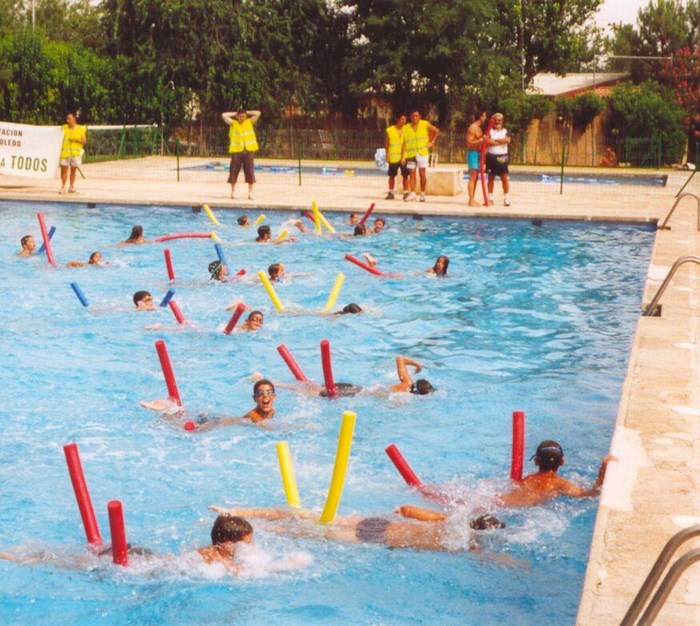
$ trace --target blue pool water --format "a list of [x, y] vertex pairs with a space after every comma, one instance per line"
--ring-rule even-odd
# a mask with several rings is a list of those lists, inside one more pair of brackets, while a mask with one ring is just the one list
[[[395, 441], [425, 482], [443, 482], [478, 505], [508, 485], [511, 411], [525, 410], [528, 453], [545, 437], [560, 440], [566, 452], [565, 476], [590, 484], [608, 447], [641, 295], [643, 278], [653, 234], [637, 226], [469, 219], [389, 217], [387, 230], [377, 237], [343, 240], [304, 235], [294, 244], [268, 247], [252, 243], [254, 231], [231, 226], [239, 212], [217, 211], [229, 264], [253, 274], [276, 260], [298, 276], [276, 288], [289, 309], [320, 310], [339, 270], [347, 275], [337, 307], [353, 301], [372, 311], [367, 315], [330, 317], [275, 313], [261, 285], [251, 280], [219, 285], [207, 280], [206, 264], [217, 257], [209, 240], [170, 241], [176, 275], [176, 301], [194, 327], [179, 330], [169, 310], [134, 313], [130, 295], [147, 288], [158, 302], [169, 287], [161, 244], [119, 248], [134, 223], [143, 224], [147, 239], [170, 232], [210, 230], [206, 215], [179, 208], [0, 203], [3, 232], [0, 268], [5, 304], [2, 309], [0, 482], [2, 486], [0, 551], [84, 554], [84, 537], [61, 447], [77, 441], [103, 536], [109, 538], [106, 501], [123, 500], [129, 541], [161, 553], [186, 555], [123, 571], [107, 562], [68, 570], [44, 563], [25, 567], [0, 560], [0, 614], [11, 624], [500, 624], [574, 623], [597, 503], [564, 499], [531, 510], [500, 513], [509, 527], [485, 537], [484, 559], [465, 552], [433, 553], [281, 537], [256, 526], [257, 542], [270, 559], [294, 558], [306, 567], [274, 574], [259, 555], [246, 578], [227, 578], [193, 564], [186, 551], [206, 544], [213, 517], [207, 505], [282, 506], [285, 500], [274, 451], [277, 440], [289, 441], [303, 505], [320, 510], [328, 488], [342, 410], [356, 410], [358, 417], [340, 515], [382, 515], [405, 503], [432, 506], [406, 488], [382, 449]], [[138, 406], [139, 401], [167, 395], [153, 343], [166, 339], [184, 403], [192, 415], [242, 414], [252, 407], [250, 374], [259, 372], [276, 381], [294, 381], [275, 348], [285, 342], [310, 378], [321, 381], [319, 340], [331, 341], [336, 379], [367, 386], [395, 383], [393, 356], [400, 353], [418, 359], [438, 392], [430, 397], [319, 399], [280, 389], [272, 427], [236, 426], [192, 435]], [[54, 252], [61, 265], [100, 250], [111, 265], [98, 268], [50, 269], [43, 258], [17, 259], [19, 237], [29, 232], [38, 238], [37, 209], [55, 226]], [[231, 314], [223, 309], [237, 297], [266, 312], [262, 331], [225, 336], [219, 331]], [[344, 253], [372, 252], [382, 268], [404, 276], [380, 280], [343, 260]], [[420, 274], [442, 253], [450, 257], [450, 278], [440, 280]], [[84, 310], [68, 285], [77, 280], [92, 305]], [[291, 215], [268, 211], [275, 233]], [[349, 230], [343, 215], [328, 215], [339, 230]], [[488, 555], [516, 560], [510, 569], [494, 563]], [[159, 332], [143, 329], [156, 321], [165, 325]]]
[[[611, 173], [607, 172], [596, 172], [589, 175], [573, 174], [565, 174], [564, 183], [569, 184], [573, 183], [599, 185], [667, 186], [668, 175]], [[302, 175], [321, 175], [334, 177], [363, 176], [386, 177], [386, 172], [377, 168], [369, 168], [322, 166], [313, 166], [303, 165], [301, 169]], [[560, 176], [550, 174], [522, 172], [515, 171], [510, 173], [510, 180], [517, 182], [531, 182], [551, 184], [561, 184]], [[291, 165], [278, 165], [256, 164], [256, 171], [268, 173], [298, 175], [298, 167]], [[182, 171], [228, 172], [228, 164], [221, 162], [213, 162], [205, 165], [197, 165], [181, 168]], [[469, 180], [468, 172], [464, 171], [463, 180]]]

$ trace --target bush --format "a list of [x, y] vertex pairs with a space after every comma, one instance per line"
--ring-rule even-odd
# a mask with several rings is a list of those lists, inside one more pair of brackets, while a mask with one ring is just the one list
[[610, 100], [611, 113], [608, 119], [606, 131], [608, 135], [618, 135], [627, 140], [638, 139], [658, 139], [661, 147], [661, 158], [664, 163], [679, 162], [685, 145], [684, 116], [682, 108], [673, 101], [673, 95], [668, 89], [653, 81], [648, 81], [637, 86], [629, 82], [613, 88]]
[[592, 92], [588, 92], [570, 99], [560, 99], [556, 101], [557, 114], [561, 121], [570, 121], [574, 128], [582, 133], [605, 108], [605, 101], [601, 98]]

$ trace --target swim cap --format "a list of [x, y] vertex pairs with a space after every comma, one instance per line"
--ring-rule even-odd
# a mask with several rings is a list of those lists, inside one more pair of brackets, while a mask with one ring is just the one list
[[536, 458], [542, 458], [546, 456], [550, 457], [554, 456], [562, 459], [564, 455], [563, 449], [558, 442], [551, 440], [545, 440], [539, 444], [536, 453], [532, 456], [530, 460], [534, 460]]

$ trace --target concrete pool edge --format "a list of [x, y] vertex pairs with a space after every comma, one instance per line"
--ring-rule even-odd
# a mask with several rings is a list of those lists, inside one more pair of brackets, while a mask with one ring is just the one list
[[[700, 467], [700, 441], [697, 418], [674, 411], [683, 407], [700, 408], [699, 387], [700, 351], [677, 347], [673, 344], [699, 345], [697, 267], [682, 267], [663, 300], [663, 317], [640, 319], [635, 333], [612, 442], [612, 451], [622, 459], [617, 469], [611, 465], [598, 512], [577, 623], [589, 626], [619, 623], [662, 546], [687, 520], [700, 519]], [[79, 182], [79, 196], [57, 196], [56, 182], [3, 178], [1, 183], [19, 186], [18, 190], [0, 186], [0, 200], [111, 204], [153, 204], [191, 207], [206, 203], [219, 208], [252, 211], [271, 208], [290, 209], [308, 208], [312, 199], [317, 199], [323, 209], [345, 211], [364, 211], [372, 201], [377, 203], [376, 213], [436, 216], [597, 221], [647, 223], [661, 220], [674, 203], [672, 189], [653, 193], [605, 188], [597, 197], [591, 187], [569, 186], [566, 196], [553, 195], [551, 189], [522, 188], [507, 212], [501, 207], [467, 208], [464, 194], [455, 198], [436, 198], [420, 204], [386, 203], [378, 188], [313, 186], [297, 187], [276, 183], [256, 191], [256, 202], [234, 201], [226, 198], [226, 185], [197, 182], [178, 183], [138, 179], [138, 162], [122, 163], [124, 179], [101, 179], [97, 169], [91, 179]], [[657, 278], [680, 256], [698, 253], [700, 238], [684, 202], [673, 217], [671, 231], [658, 231], [653, 246], [644, 299], [648, 303], [659, 284]], [[660, 624], [700, 624], [700, 574], [691, 570], [683, 578], [656, 622]], [[686, 191], [700, 194], [700, 180]], [[676, 458], [679, 447], [684, 455]]]

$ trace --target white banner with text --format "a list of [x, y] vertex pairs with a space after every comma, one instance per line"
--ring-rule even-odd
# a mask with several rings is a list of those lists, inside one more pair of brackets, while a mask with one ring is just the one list
[[53, 178], [59, 166], [59, 160], [63, 138], [63, 133], [61, 127], [37, 126], [11, 123], [0, 121], [0, 174], [41, 178]]

